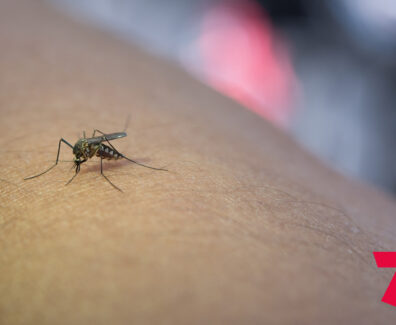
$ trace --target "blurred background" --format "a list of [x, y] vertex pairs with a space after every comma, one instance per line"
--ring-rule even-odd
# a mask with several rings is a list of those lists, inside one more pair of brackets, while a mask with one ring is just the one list
[[241, 103], [246, 107], [292, 135], [300, 144], [346, 175], [372, 183], [396, 195], [396, 0], [335, 0], [321, 1], [299, 0], [66, 0], [48, 0], [61, 9], [78, 18], [114, 32], [118, 37], [138, 43], [148, 51], [179, 63], [186, 70], [207, 85]]

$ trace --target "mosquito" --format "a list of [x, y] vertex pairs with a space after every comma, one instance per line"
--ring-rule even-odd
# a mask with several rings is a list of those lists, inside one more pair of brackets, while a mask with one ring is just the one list
[[[50, 171], [58, 164], [61, 145], [63, 143], [70, 147], [73, 150], [74, 158], [75, 175], [64, 185], [70, 184], [80, 171], [80, 166], [89, 159], [95, 156], [100, 158], [100, 171], [102, 176], [116, 189], [122, 192], [122, 190], [112, 183], [103, 172], [103, 159], [114, 160], [122, 159], [122, 158], [140, 166], [160, 171], [168, 171], [165, 169], [152, 167], [138, 162], [127, 157], [118, 151], [110, 142], [110, 141], [125, 137], [128, 135], [124, 132], [119, 132], [107, 134], [95, 129], [91, 138], [87, 138], [84, 130], [83, 134], [83, 138], [81, 138], [76, 142], [74, 146], [62, 138], [59, 140], [57, 156], [55, 164], [46, 170], [38, 174], [24, 178], [24, 180], [27, 180], [38, 177]], [[101, 136], [95, 136], [97, 132]]]

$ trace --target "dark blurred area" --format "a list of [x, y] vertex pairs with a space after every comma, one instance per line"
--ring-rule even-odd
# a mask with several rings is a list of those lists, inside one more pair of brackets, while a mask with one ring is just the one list
[[295, 139], [330, 165], [347, 175], [370, 182], [396, 194], [396, 90], [396, 2], [389, 0], [376, 1], [368, 0], [296, 1], [276, 0], [247, 1], [199, 0], [51, 0], [52, 3], [78, 17], [112, 31], [119, 37], [137, 42], [151, 52], [176, 61], [201, 81], [239, 102], [259, 115], [292, 134]]

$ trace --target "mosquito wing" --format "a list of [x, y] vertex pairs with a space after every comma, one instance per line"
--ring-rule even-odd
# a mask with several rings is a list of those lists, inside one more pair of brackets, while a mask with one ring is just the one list
[[124, 132], [116, 132], [118, 133], [104, 134], [103, 135], [96, 137], [94, 137], [86, 139], [89, 145], [90, 144], [98, 144], [104, 141], [109, 141], [125, 137], [128, 135]]

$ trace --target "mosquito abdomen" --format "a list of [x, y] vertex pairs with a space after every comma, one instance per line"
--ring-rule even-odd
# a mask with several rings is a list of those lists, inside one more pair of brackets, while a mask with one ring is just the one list
[[108, 146], [103, 144], [101, 144], [99, 149], [96, 151], [96, 155], [97, 157], [101, 157], [105, 159], [112, 160], [117, 160], [124, 157], [119, 152]]

